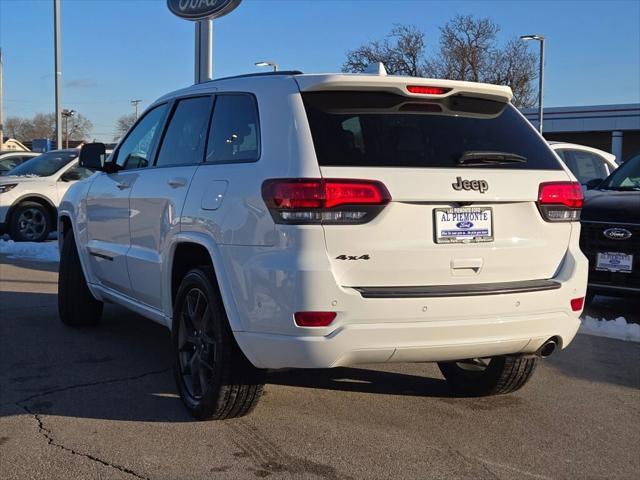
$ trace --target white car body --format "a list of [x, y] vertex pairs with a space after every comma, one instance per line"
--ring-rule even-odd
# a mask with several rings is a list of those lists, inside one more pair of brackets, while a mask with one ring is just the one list
[[583, 186], [590, 180], [599, 178], [603, 179], [609, 176], [618, 166], [615, 155], [596, 148], [578, 144], [554, 141], [549, 141], [549, 145], [560, 157], [578, 180]]
[[[68, 172], [79, 167], [77, 158], [49, 175], [44, 176], [26, 175], [8, 175], [0, 177], [0, 223], [2, 230], [9, 231], [13, 213], [18, 206], [24, 202], [33, 202], [41, 204], [50, 214], [52, 222], [51, 229], [55, 230], [56, 224], [55, 219], [58, 206], [69, 187], [74, 184], [77, 180], [66, 180], [62, 177]], [[69, 150], [54, 151], [49, 153], [62, 152], [66, 154], [79, 154], [79, 149], [67, 149]], [[11, 188], [6, 191], [2, 192], [2, 186]], [[40, 157], [35, 157], [28, 162], [36, 161]], [[15, 168], [25, 167], [25, 163]]]
[[[282, 73], [277, 75], [244, 76], [203, 83], [165, 96], [150, 107], [190, 96], [245, 92], [255, 98], [260, 119], [259, 160], [251, 163], [206, 164], [140, 168], [96, 175], [70, 188], [59, 207], [59, 232], [72, 229], [89, 289], [97, 300], [118, 303], [171, 329], [173, 312], [174, 272], [181, 266], [173, 261], [183, 245], [197, 245], [209, 254], [232, 331], [245, 356], [258, 368], [322, 368], [373, 362], [442, 361], [474, 357], [534, 353], [553, 336], [564, 349], [578, 330], [580, 310], [573, 310], [569, 300], [586, 296], [587, 261], [578, 246], [580, 222], [553, 223], [543, 220], [536, 205], [540, 183], [576, 181], [565, 167], [549, 170], [466, 168], [369, 168], [319, 165], [301, 92], [356, 91], [391, 92], [417, 101], [425, 96], [406, 92], [407, 83], [447, 89], [446, 95], [462, 94], [475, 98], [506, 102], [512, 97], [509, 88], [473, 83], [374, 75], [303, 75]], [[357, 225], [292, 225], [276, 223], [260, 192], [266, 179], [340, 178], [382, 181], [393, 199], [371, 222]], [[456, 206], [460, 201], [493, 207], [495, 237], [493, 242], [438, 244], [434, 241], [433, 208]], [[540, 280], [557, 282], [557, 288], [486, 295], [476, 293], [484, 285], [535, 283]], [[336, 320], [326, 327], [299, 327], [294, 321], [294, 312], [337, 312]], [[458, 191], [451, 187], [458, 177], [487, 180], [488, 191]], [[438, 297], [429, 286], [444, 286], [448, 293]], [[416, 286], [429, 294], [410, 295]], [[544, 142], [532, 127], [527, 127], [540, 143]], [[396, 288], [405, 293], [393, 295]]]

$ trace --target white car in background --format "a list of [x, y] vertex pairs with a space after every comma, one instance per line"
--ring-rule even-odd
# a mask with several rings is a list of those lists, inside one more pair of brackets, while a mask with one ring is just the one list
[[556, 152], [582, 185], [583, 189], [592, 188], [610, 175], [618, 166], [615, 155], [598, 149], [582, 145], [564, 142], [550, 141], [548, 145]]
[[8, 233], [14, 241], [32, 241], [39, 242], [45, 240], [51, 231], [56, 229], [57, 208], [63, 196], [72, 184], [93, 174], [91, 170], [78, 166], [78, 148], [47, 152], [19, 165], [0, 178], [0, 233]]

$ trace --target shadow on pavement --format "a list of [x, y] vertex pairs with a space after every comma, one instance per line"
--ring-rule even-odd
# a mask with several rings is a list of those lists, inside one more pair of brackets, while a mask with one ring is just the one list
[[445, 380], [441, 379], [359, 368], [338, 367], [333, 369], [313, 370], [288, 370], [269, 372], [267, 382], [271, 384], [318, 389], [378, 394], [416, 396], [421, 397], [450, 397], [454, 396], [450, 391]]
[[[153, 422], [192, 422], [176, 393], [171, 367], [172, 360], [169, 331], [165, 328], [117, 306], [107, 305], [102, 324], [92, 328], [68, 328], [57, 319], [56, 294], [11, 292], [0, 292], [0, 404], [18, 404], [30, 413], [81, 418]], [[452, 396], [444, 380], [417, 375], [412, 375], [361, 368], [338, 368], [323, 370], [294, 370], [269, 372], [268, 383], [276, 385], [361, 393], [447, 398]], [[640, 358], [640, 344], [579, 335], [570, 349], [547, 360], [548, 364], [567, 375], [592, 381], [640, 388], [638, 365]]]
[[550, 366], [557, 369], [565, 375], [594, 382], [618, 385], [631, 388], [640, 389], [640, 344], [638, 343], [593, 336], [589, 335], [579, 334], [566, 349], [544, 360]]

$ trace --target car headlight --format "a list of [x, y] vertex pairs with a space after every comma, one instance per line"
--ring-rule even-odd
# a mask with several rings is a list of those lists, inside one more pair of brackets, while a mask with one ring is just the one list
[[15, 184], [0, 184], [0, 193], [5, 193], [11, 190], [18, 185], [14, 183]]

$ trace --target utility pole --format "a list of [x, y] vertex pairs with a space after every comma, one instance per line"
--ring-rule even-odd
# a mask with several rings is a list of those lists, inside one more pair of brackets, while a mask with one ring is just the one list
[[141, 102], [143, 100], [137, 99], [135, 100], [131, 100], [130, 102], [133, 107], [134, 107], [135, 113], [135, 118], [137, 121], [138, 117], [138, 106]]
[[3, 63], [2, 50], [0, 47], [0, 151], [4, 142], [3, 118], [3, 82], [2, 84], [3, 78]]
[[54, 0], [54, 40], [55, 62], [55, 97], [56, 149], [62, 149], [62, 136], [61, 123], [62, 118], [61, 105], [61, 60], [61, 49], [60, 26], [60, 0]]

